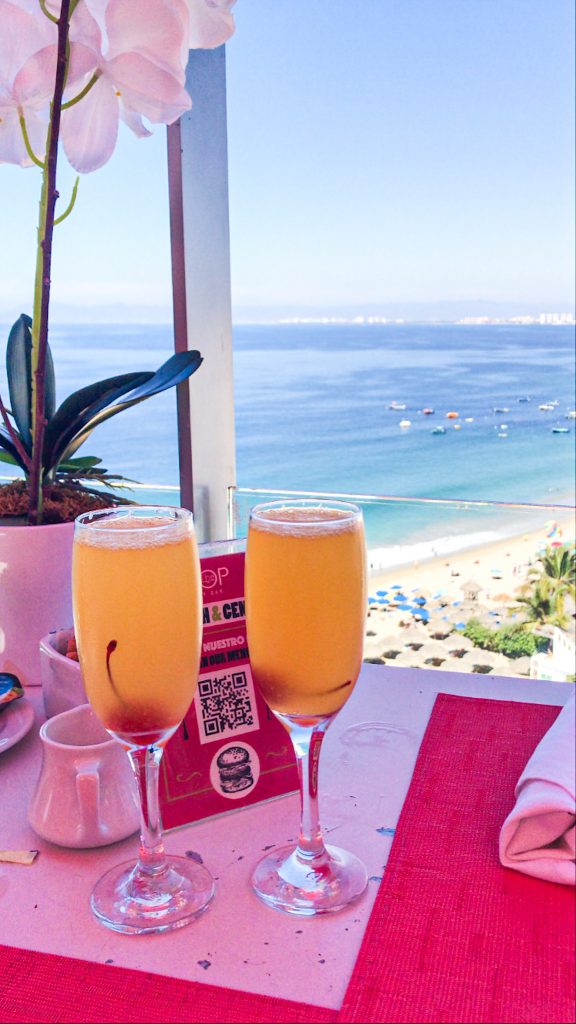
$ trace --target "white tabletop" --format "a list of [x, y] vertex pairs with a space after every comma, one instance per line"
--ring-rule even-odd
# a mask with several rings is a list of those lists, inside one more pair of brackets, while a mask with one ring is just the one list
[[95, 922], [88, 907], [92, 885], [111, 865], [137, 857], [137, 837], [97, 850], [77, 851], [56, 847], [38, 838], [27, 822], [27, 810], [39, 772], [41, 753], [37, 732], [43, 718], [41, 689], [29, 689], [27, 695], [36, 708], [36, 724], [27, 736], [0, 757], [0, 848], [40, 850], [32, 867], [0, 863], [0, 943], [56, 953], [337, 1008], [343, 999], [392, 843], [394, 829], [409, 786], [418, 750], [437, 692], [563, 706], [573, 689], [570, 684], [365, 665], [353, 695], [326, 734], [320, 766], [321, 819], [329, 841], [353, 851], [365, 861], [370, 879], [367, 892], [360, 902], [338, 914], [312, 918], [289, 916], [266, 908], [249, 890], [250, 871], [265, 847], [296, 839], [300, 804], [295, 794], [167, 833], [165, 844], [169, 853], [198, 852], [217, 880], [217, 894], [207, 913], [184, 929], [162, 935], [121, 937]]

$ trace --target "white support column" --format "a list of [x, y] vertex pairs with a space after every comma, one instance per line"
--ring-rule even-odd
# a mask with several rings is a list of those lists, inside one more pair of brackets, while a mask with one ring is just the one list
[[194, 103], [192, 109], [168, 130], [168, 150], [176, 349], [199, 349], [205, 359], [201, 367], [181, 389], [178, 406], [182, 503], [193, 505], [198, 537], [201, 541], [227, 539], [227, 487], [236, 484], [228, 197], [225, 49], [224, 45], [215, 50], [191, 50], [186, 82]]

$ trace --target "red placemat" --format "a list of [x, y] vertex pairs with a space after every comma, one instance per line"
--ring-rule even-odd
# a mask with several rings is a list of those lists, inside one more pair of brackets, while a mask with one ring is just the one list
[[473, 1024], [496, 1021], [505, 1024], [571, 1024], [574, 1020], [574, 891], [569, 887], [547, 882], [503, 868], [498, 861], [498, 836], [501, 825], [514, 804], [514, 787], [533, 750], [560, 712], [557, 707], [441, 695], [437, 698], [400, 819], [388, 864], [338, 1020], [342, 1022]]
[[337, 1012], [300, 1003], [137, 971], [0, 945], [0, 1019], [2, 1023], [29, 1022], [36, 1024], [67, 1024], [72, 1021], [90, 1024], [173, 1024], [271, 1024], [325, 1024], [336, 1021]]

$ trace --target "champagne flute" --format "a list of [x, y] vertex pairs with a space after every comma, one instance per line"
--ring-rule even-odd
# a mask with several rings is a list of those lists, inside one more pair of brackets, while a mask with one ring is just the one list
[[268, 905], [287, 912], [307, 916], [339, 910], [362, 894], [367, 884], [367, 871], [357, 856], [324, 843], [319, 820], [317, 785], [320, 748], [326, 729], [352, 692], [361, 668], [366, 606], [365, 546], [362, 513], [358, 507], [344, 502], [299, 500], [288, 503], [274, 502], [256, 506], [250, 513], [246, 558], [246, 606], [248, 639], [253, 676], [269, 707], [291, 736], [298, 766], [301, 804], [301, 823], [297, 847], [285, 846], [273, 851], [257, 864], [251, 880], [256, 894]]
[[76, 519], [73, 556], [73, 599], [76, 640], [88, 699], [105, 728], [126, 750], [137, 780], [141, 809], [140, 858], [111, 869], [98, 881], [91, 898], [92, 911], [101, 922], [116, 931], [131, 934], [165, 931], [184, 926], [206, 906], [214, 894], [214, 881], [205, 867], [180, 857], [165, 856], [158, 796], [159, 769], [164, 747], [181, 722], [192, 701], [197, 684], [201, 645], [202, 603], [199, 560], [191, 513], [184, 509], [153, 506], [127, 506], [86, 513]]

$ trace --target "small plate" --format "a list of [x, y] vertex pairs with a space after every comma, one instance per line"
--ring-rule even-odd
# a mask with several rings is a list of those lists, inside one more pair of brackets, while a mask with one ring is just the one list
[[34, 721], [34, 709], [25, 697], [20, 697], [0, 712], [0, 753], [10, 748], [28, 733]]

